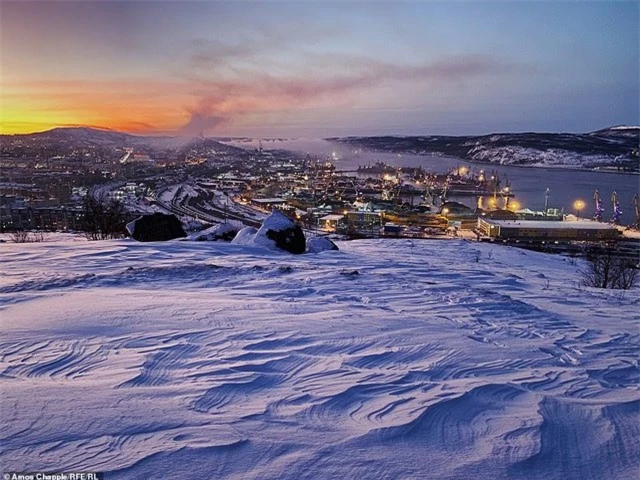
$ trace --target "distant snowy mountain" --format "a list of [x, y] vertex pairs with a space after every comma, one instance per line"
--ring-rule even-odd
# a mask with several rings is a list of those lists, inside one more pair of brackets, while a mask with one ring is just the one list
[[1, 431], [0, 464], [4, 472], [103, 471], [108, 479], [184, 478], [319, 479], [353, 478], [444, 479], [636, 479], [640, 470], [638, 370], [640, 290], [606, 291], [579, 286], [581, 260], [461, 240], [436, 241], [382, 240], [339, 242], [340, 250], [292, 256], [264, 248], [211, 242], [138, 243], [129, 239], [116, 241], [2, 244], [0, 372]]
[[624, 135], [631, 135], [637, 138], [638, 132], [640, 130], [640, 126], [618, 125], [600, 130], [592, 133], [594, 135], [608, 135], [612, 134], [617, 135], [623, 134]]
[[[59, 145], [81, 147], [95, 146], [102, 147], [149, 147], [159, 149], [176, 149], [188, 147], [197, 143], [206, 141], [201, 138], [174, 136], [152, 136], [134, 135], [111, 130], [82, 127], [64, 127], [36, 133], [8, 135], [0, 135], [0, 143], [7, 147], [25, 143], [34, 144]], [[206, 139], [207, 145], [215, 146], [223, 150], [230, 150], [235, 148], [217, 142], [211, 139]]]
[[613, 167], [628, 171], [640, 171], [639, 149], [640, 135], [640, 127], [630, 126], [616, 126], [594, 132], [583, 134], [555, 133], [538, 133], [494, 134], [482, 136], [463, 136], [459, 137], [441, 136], [396, 137], [392, 136], [378, 137], [358, 137], [332, 138], [328, 140], [361, 148], [398, 153], [425, 154], [435, 153], [453, 156], [473, 161], [509, 165], [586, 168], [603, 167]]
[[106, 146], [116, 144], [121, 145], [132, 141], [137, 138], [132, 135], [114, 131], [84, 127], [69, 127], [65, 128], [55, 128], [47, 131], [28, 134], [2, 135], [2, 139], [8, 141], [15, 140], [44, 141], [56, 143], [60, 142], [77, 144], [77, 146], [96, 145]]

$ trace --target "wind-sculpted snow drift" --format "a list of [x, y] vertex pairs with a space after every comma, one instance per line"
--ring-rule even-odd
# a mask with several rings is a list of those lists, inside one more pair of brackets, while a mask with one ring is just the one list
[[341, 250], [294, 256], [256, 246], [201, 242], [140, 243], [125, 240], [79, 244], [68, 242], [0, 246], [3, 269], [0, 284], [2, 335], [0, 342], [2, 389], [1, 470], [22, 471], [93, 470], [107, 472], [107, 478], [264, 478], [635, 479], [639, 473], [640, 445], [638, 379], [638, 289], [621, 293], [579, 288], [578, 266], [561, 257], [461, 241], [358, 241], [338, 244]]

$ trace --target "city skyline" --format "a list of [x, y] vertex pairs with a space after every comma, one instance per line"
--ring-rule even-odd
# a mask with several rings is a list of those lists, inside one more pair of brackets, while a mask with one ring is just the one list
[[500, 131], [591, 131], [613, 124], [638, 124], [639, 86], [638, 2], [263, 2], [82, 2], [38, 1], [0, 2], [0, 98], [2, 106], [1, 133], [26, 133], [61, 126], [90, 126], [142, 134], [284, 136], [372, 135], [377, 134], [479, 134]]

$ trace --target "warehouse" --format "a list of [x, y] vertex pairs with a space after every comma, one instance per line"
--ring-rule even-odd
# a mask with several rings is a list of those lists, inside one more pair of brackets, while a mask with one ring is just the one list
[[477, 229], [484, 236], [498, 239], [519, 240], [585, 240], [605, 240], [618, 238], [619, 233], [615, 226], [605, 223], [585, 220], [575, 221], [536, 221], [514, 220], [495, 220], [479, 217]]

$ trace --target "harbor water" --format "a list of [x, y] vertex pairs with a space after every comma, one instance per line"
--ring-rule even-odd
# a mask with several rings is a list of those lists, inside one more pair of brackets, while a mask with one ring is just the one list
[[[278, 148], [307, 153], [323, 158], [329, 158], [335, 165], [337, 170], [356, 170], [358, 166], [382, 162], [395, 166], [418, 167], [437, 173], [444, 173], [461, 166], [466, 166], [476, 171], [497, 172], [501, 179], [508, 179], [515, 195], [514, 199], [524, 208], [535, 210], [543, 210], [545, 205], [545, 191], [549, 189], [549, 207], [563, 209], [566, 214], [575, 213], [574, 204], [577, 200], [582, 200], [585, 205], [579, 215], [587, 218], [592, 217], [595, 211], [594, 192], [598, 188], [604, 209], [603, 220], [607, 221], [611, 220], [613, 209], [611, 198], [615, 190], [622, 210], [621, 224], [632, 224], [635, 220], [635, 212], [632, 202], [634, 195], [639, 194], [640, 186], [640, 176], [635, 174], [584, 170], [497, 165], [492, 164], [471, 162], [449, 157], [429, 155], [411, 155], [361, 151], [354, 151], [343, 145], [316, 139], [280, 140], [270, 142], [263, 142], [264, 148]], [[473, 197], [450, 197], [471, 207], [475, 206], [477, 200]], [[498, 198], [499, 206], [503, 205], [502, 199]]]

